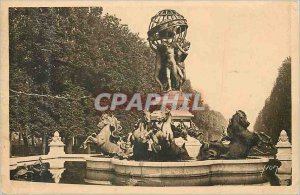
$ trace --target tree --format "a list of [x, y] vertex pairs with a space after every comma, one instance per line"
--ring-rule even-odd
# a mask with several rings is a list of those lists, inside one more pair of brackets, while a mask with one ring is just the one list
[[[103, 15], [101, 7], [83, 7], [61, 8], [57, 7], [47, 8], [9, 8], [9, 52], [10, 68], [9, 72], [10, 80], [10, 132], [14, 130], [23, 132], [28, 136], [35, 134], [43, 136], [45, 143], [54, 132], [58, 131], [67, 143], [66, 150], [71, 153], [71, 141], [74, 136], [86, 136], [97, 130], [97, 125], [101, 112], [97, 112], [94, 107], [94, 100], [97, 95], [104, 92], [117, 92], [124, 93], [130, 96], [137, 92], [143, 95], [159, 91], [159, 87], [155, 81], [153, 75], [155, 55], [148, 45], [146, 41], [130, 31], [127, 25], [121, 23], [120, 19], [108, 14]], [[135, 123], [142, 113], [118, 110], [113, 113], [121, 122], [125, 133], [131, 131]], [[213, 124], [207, 125], [208, 129], [216, 129], [220, 114], [210, 111], [213, 118]], [[185, 92], [194, 92], [188, 79], [183, 87]], [[198, 120], [200, 125], [204, 121]]]
[[[129, 31], [128, 27], [120, 23], [120, 19], [110, 15], [102, 15], [102, 8], [10, 8], [9, 17], [10, 27], [9, 31], [10, 41], [10, 89], [14, 90], [10, 92], [10, 131], [17, 131], [24, 132], [27, 136], [39, 131], [40, 135], [46, 134], [50, 136], [56, 130], [60, 132], [64, 139], [68, 140], [75, 135], [81, 135], [85, 136], [96, 130], [100, 113], [95, 111], [93, 99], [101, 92], [122, 92], [129, 95], [138, 92], [146, 93], [155, 91], [156, 86], [153, 77], [149, 75], [154, 66], [154, 55], [144, 40]], [[129, 117], [122, 117], [124, 129], [131, 129], [129, 122], [137, 119], [138, 114], [122, 113]], [[27, 94], [44, 94], [54, 97], [31, 96]], [[86, 96], [92, 97], [76, 101], [70, 100]], [[60, 99], [56, 96], [68, 97], [71, 99]], [[19, 94], [14, 91], [27, 93]], [[115, 114], [121, 115], [119, 112]]]
[[227, 122], [223, 115], [219, 112], [210, 109], [208, 105], [204, 105], [205, 109], [206, 110], [200, 111], [195, 111], [193, 112], [194, 116], [193, 122], [196, 124], [200, 131], [204, 134], [204, 138], [206, 141], [211, 140], [217, 140], [221, 138], [223, 132], [226, 128], [227, 126]]
[[279, 69], [277, 78], [271, 93], [267, 99], [263, 108], [260, 112], [257, 118], [254, 126], [254, 130], [260, 132], [262, 131], [270, 135], [273, 140], [276, 142], [282, 129], [285, 129], [290, 139], [292, 134], [291, 129], [291, 58], [289, 57], [283, 61], [282, 65]]

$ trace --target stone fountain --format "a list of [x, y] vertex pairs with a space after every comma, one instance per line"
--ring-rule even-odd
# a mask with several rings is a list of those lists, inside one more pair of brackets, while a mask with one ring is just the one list
[[[127, 143], [133, 143], [133, 159], [138, 152], [137, 147], [143, 150], [140, 155], [146, 154], [154, 155], [153, 150], [158, 154], [173, 143], [173, 149], [178, 150], [188, 155], [188, 158], [174, 158], [176, 161], [170, 161], [159, 156], [153, 161], [149, 161], [147, 156], [140, 157], [139, 160], [131, 160], [130, 155], [125, 155], [127, 158], [90, 157], [86, 158], [87, 167], [85, 182], [95, 184], [106, 184], [109, 179], [110, 181], [113, 174], [118, 176], [114, 178], [124, 177], [151, 178], [151, 181], [167, 181], [164, 185], [175, 186], [181, 185], [186, 178], [190, 181], [190, 185], [221, 185], [244, 184], [254, 184], [266, 182], [262, 175], [265, 166], [269, 160], [268, 158], [248, 158], [248, 148], [238, 141], [239, 137], [250, 139], [249, 143], [260, 144], [259, 140], [260, 136], [252, 133], [245, 128], [250, 124], [236, 124], [234, 119], [227, 131], [231, 134], [228, 139], [233, 143], [226, 146], [220, 141], [215, 148], [213, 143], [208, 144], [202, 143], [197, 139], [184, 132], [182, 126], [187, 129], [196, 127], [192, 122], [193, 114], [186, 108], [189, 103], [189, 97], [186, 97], [182, 91], [182, 87], [186, 79], [184, 59], [187, 57], [190, 44], [186, 39], [188, 25], [186, 19], [174, 10], [162, 10], [151, 19], [148, 32], [148, 38], [149, 44], [156, 55], [155, 71], [154, 72], [155, 79], [159, 85], [161, 90], [160, 94], [167, 99], [169, 104], [173, 100], [177, 102], [176, 106], [169, 106], [162, 101], [156, 102], [155, 106], [144, 112], [144, 117], [136, 124], [136, 130], [131, 133], [123, 149], [123, 153], [116, 149], [114, 155], [119, 156], [127, 153], [126, 146], [131, 145]], [[234, 155], [234, 148], [245, 147], [241, 154]], [[164, 138], [170, 144], [164, 145], [158, 141], [160, 137]], [[235, 129], [241, 126], [243, 128], [242, 134], [235, 133]], [[179, 136], [175, 136], [174, 126], [179, 128]], [[97, 137], [89, 137], [95, 143], [97, 143]], [[166, 149], [166, 155], [174, 151]], [[237, 111], [236, 118], [242, 116]], [[226, 151], [223, 155], [220, 151]], [[156, 128], [161, 130], [152, 130]], [[141, 143], [141, 147], [137, 145]]]

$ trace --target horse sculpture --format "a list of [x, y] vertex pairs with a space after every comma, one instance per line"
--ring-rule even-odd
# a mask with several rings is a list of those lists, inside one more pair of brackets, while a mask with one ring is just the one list
[[[184, 145], [181, 147], [177, 146], [175, 143], [174, 137], [172, 129], [172, 117], [169, 111], [167, 111], [159, 118], [159, 122], [154, 121], [150, 121], [149, 115], [145, 114], [136, 126], [136, 128], [132, 134], [131, 141], [133, 145], [133, 159], [138, 160], [152, 160], [157, 161], [164, 160], [162, 161], [175, 160], [184, 160], [189, 158], [186, 150]], [[158, 123], [160, 123], [160, 128]]]
[[174, 139], [174, 135], [172, 129], [172, 117], [171, 112], [168, 108], [162, 115], [160, 119], [162, 121], [161, 132], [162, 130], [162, 135], [161, 135], [165, 140], [170, 142], [171, 143]]
[[[220, 140], [207, 143], [203, 142], [199, 152], [198, 159], [202, 160], [213, 159], [218, 159], [222, 158], [227, 159], [237, 159], [246, 158], [250, 153], [251, 149], [257, 146], [262, 146], [263, 144], [267, 145], [270, 149], [274, 150], [275, 147], [272, 142], [270, 138], [266, 134], [262, 133], [251, 132], [246, 128], [251, 124], [247, 120], [247, 116], [243, 111], [239, 110], [232, 117], [228, 126], [227, 131], [228, 135], [224, 137]], [[224, 144], [224, 141], [229, 141], [229, 144]]]
[[131, 154], [128, 154], [128, 149], [127, 144], [123, 142], [122, 144], [121, 144], [116, 141], [120, 141], [120, 137], [116, 135], [117, 133], [115, 132], [120, 132], [122, 129], [120, 122], [117, 118], [112, 115], [110, 116], [107, 114], [103, 114], [100, 119], [100, 121], [97, 126], [99, 127], [100, 131], [97, 135], [95, 134], [92, 135], [87, 138], [83, 143], [83, 148], [86, 148], [88, 143], [92, 143], [97, 145], [102, 153], [106, 155], [113, 156], [118, 156], [123, 158], [127, 158]]
[[135, 130], [132, 133], [129, 139], [131, 143], [133, 146], [133, 159], [136, 160], [148, 160], [149, 158], [149, 152], [148, 152], [150, 145], [149, 147], [150, 136], [151, 136], [149, 131], [150, 117], [148, 113], [148, 112], [145, 111], [143, 116], [138, 122], [135, 126]]

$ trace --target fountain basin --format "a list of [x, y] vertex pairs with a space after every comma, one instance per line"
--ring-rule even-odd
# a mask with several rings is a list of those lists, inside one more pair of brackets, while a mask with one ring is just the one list
[[[103, 170], [106, 174], [106, 179], [112, 174], [120, 176], [126, 176], [138, 178], [147, 178], [163, 180], [175, 179], [194, 180], [196, 185], [211, 185], [254, 184], [262, 183], [266, 182], [261, 173], [269, 159], [267, 158], [253, 158], [237, 160], [216, 160], [196, 161], [174, 162], [156, 162], [134, 161], [122, 160], [110, 158], [88, 157], [86, 160], [86, 182], [95, 184], [103, 182]], [[170, 185], [176, 184], [174, 183], [170, 183]]]

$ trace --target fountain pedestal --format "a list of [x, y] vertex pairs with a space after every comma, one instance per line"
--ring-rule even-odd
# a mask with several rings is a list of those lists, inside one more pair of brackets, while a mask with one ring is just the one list
[[280, 134], [278, 142], [276, 145], [278, 151], [277, 154], [277, 159], [281, 161], [281, 166], [278, 170], [278, 173], [283, 174], [291, 174], [292, 168], [292, 146], [290, 142], [289, 143], [289, 139], [285, 130], [282, 130]]
[[[150, 115], [151, 122], [152, 121], [156, 121], [161, 115], [162, 110], [167, 106], [172, 107], [171, 113], [173, 124], [176, 126], [181, 124], [179, 123], [183, 123], [186, 127], [190, 128], [192, 125], [192, 118], [195, 116], [190, 112], [188, 110], [189, 105], [190, 107], [190, 99], [187, 98], [182, 92], [178, 91], [170, 91], [168, 92], [163, 94], [163, 97], [161, 101], [157, 104], [157, 108]], [[198, 155], [200, 150], [201, 144], [198, 140], [188, 135], [187, 134], [187, 138], [185, 141], [182, 137], [176, 138], [175, 139], [175, 143], [180, 147], [184, 144], [189, 156], [192, 158], [190, 159], [195, 159]], [[164, 105], [164, 100], [168, 100], [168, 104]], [[175, 106], [172, 105], [176, 104], [176, 108], [175, 110], [174, 108]]]
[[57, 158], [58, 159], [55, 159], [51, 160], [50, 166], [48, 170], [49, 170], [49, 171], [52, 175], [52, 177], [55, 183], [59, 183], [62, 176], [62, 174], [65, 170], [64, 166], [65, 160]]
[[65, 154], [64, 148], [65, 144], [61, 141], [61, 137], [60, 137], [58, 132], [56, 131], [54, 134], [54, 138], [53, 136], [52, 140], [49, 145], [50, 149], [49, 153], [47, 154], [50, 155], [58, 155]]

